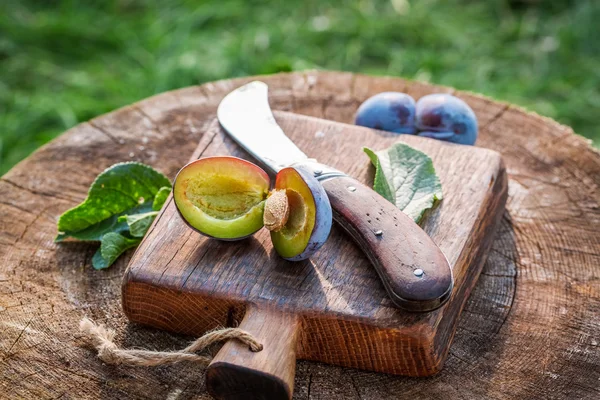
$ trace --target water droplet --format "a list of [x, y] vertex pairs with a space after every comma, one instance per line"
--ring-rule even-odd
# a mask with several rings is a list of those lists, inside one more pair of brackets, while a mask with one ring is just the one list
[[383, 232], [382, 230], [377, 230], [373, 232], [375, 233], [374, 234], [377, 236], [382, 236]]
[[356, 191], [356, 187], [352, 186], [350, 186], [346, 188], [349, 190], [347, 191], [354, 192]]
[[418, 268], [413, 271], [414, 275], [418, 277], [422, 277], [424, 275], [424, 271], [422, 269]]

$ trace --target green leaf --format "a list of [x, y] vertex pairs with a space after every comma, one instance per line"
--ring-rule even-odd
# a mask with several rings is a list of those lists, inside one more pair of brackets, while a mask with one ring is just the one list
[[369, 157], [371, 161], [374, 165], [376, 169], [374, 180], [374, 190], [377, 192], [389, 201], [395, 204], [395, 198], [391, 187], [388, 183], [384, 174], [382, 166], [378, 156], [375, 152], [368, 148], [362, 148]]
[[376, 168], [373, 189], [392, 203], [418, 223], [427, 209], [432, 208], [437, 201], [443, 199], [442, 190], [440, 181], [435, 171], [432, 160], [425, 154], [405, 144], [398, 143], [387, 149], [376, 152], [367, 148], [362, 148]]
[[136, 237], [143, 237], [147, 231], [153, 221], [158, 214], [158, 211], [153, 211], [145, 213], [130, 215], [123, 216], [119, 217], [119, 222], [126, 222], [129, 228], [131, 236]]
[[152, 205], [152, 210], [157, 211], [161, 209], [168, 197], [171, 191], [171, 187], [169, 186], [164, 186], [166, 187], [161, 187], [154, 199], [154, 201]]
[[100, 249], [93, 255], [92, 263], [95, 269], [108, 268], [125, 250], [137, 246], [146, 232], [170, 193], [171, 185], [166, 177], [148, 166], [139, 163], [129, 162], [114, 165], [99, 175], [90, 187], [86, 200], [76, 207], [64, 213], [58, 221], [59, 233], [55, 240], [59, 242], [69, 238], [87, 241], [101, 241]]
[[118, 233], [110, 232], [103, 236], [100, 249], [95, 253], [92, 259], [92, 264], [94, 268], [98, 270], [107, 268], [114, 263], [115, 260], [124, 252], [129, 249], [137, 246], [141, 242], [141, 238], [128, 238]]
[[76, 207], [65, 212], [58, 221], [58, 232], [72, 234], [83, 230], [99, 223], [113, 216], [124, 212], [154, 198], [161, 188], [170, 186], [170, 182], [165, 176], [146, 165], [133, 162], [115, 164], [99, 175], [90, 187], [86, 200]]
[[80, 231], [76, 232], [60, 233], [55, 239], [56, 242], [60, 242], [66, 239], [71, 238], [77, 239], [83, 241], [100, 241], [105, 233], [111, 232], [122, 233], [128, 232], [130, 228], [126, 221], [122, 217], [126, 215], [150, 212], [152, 209], [152, 202], [147, 202], [141, 205], [112, 216], [98, 223]]

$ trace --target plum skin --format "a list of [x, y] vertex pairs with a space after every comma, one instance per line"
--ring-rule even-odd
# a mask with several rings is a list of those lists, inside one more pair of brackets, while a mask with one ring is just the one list
[[325, 190], [321, 184], [310, 170], [301, 166], [287, 168], [279, 172], [278, 176], [287, 169], [292, 169], [300, 175], [300, 177], [310, 192], [315, 205], [308, 205], [315, 208], [314, 224], [307, 243], [302, 252], [296, 255], [289, 257], [281, 253], [282, 249], [278, 248], [276, 236], [278, 232], [271, 232], [272, 241], [277, 252], [285, 259], [291, 261], [299, 261], [307, 259], [311, 256], [324, 245], [329, 236], [332, 224], [332, 210], [330, 202]]
[[355, 119], [355, 124], [360, 126], [402, 134], [416, 134], [415, 120], [416, 108], [414, 99], [410, 96], [404, 93], [396, 92], [382, 92], [371, 97], [362, 103], [357, 111]]
[[478, 129], [477, 119], [472, 109], [462, 100], [450, 94], [430, 94], [419, 99], [416, 104], [416, 127], [419, 131], [418, 136], [433, 138], [460, 144], [473, 145], [477, 139]]

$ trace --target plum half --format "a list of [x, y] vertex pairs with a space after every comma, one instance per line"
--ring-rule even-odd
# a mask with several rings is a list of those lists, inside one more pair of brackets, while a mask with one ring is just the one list
[[271, 237], [275, 250], [284, 258], [294, 262], [308, 258], [324, 244], [330, 232], [332, 221], [332, 212], [328, 197], [322, 186], [309, 171], [299, 168], [284, 168], [277, 174], [274, 191], [270, 191], [270, 179], [266, 172], [253, 163], [234, 157], [220, 156], [203, 158], [192, 162], [183, 167], [178, 173], [174, 183], [173, 196], [178, 212], [186, 223], [195, 230], [209, 237], [224, 240], [240, 240], [253, 234], [264, 226], [271, 232]]
[[263, 226], [263, 212], [265, 201], [269, 192], [270, 180], [266, 172], [254, 164], [245, 160], [234, 157], [208, 157], [191, 162], [180, 170], [175, 179], [173, 194], [177, 209], [184, 220], [194, 229], [210, 237], [225, 240], [238, 240], [252, 235]]
[[[267, 200], [265, 208], [265, 225], [271, 232], [271, 239], [274, 247], [280, 256], [291, 261], [299, 261], [308, 258], [324, 244], [329, 235], [332, 223], [332, 209], [326, 193], [321, 184], [315, 179], [311, 173], [303, 169], [289, 167], [281, 170], [276, 176], [275, 189]], [[282, 217], [278, 219], [278, 213]]]

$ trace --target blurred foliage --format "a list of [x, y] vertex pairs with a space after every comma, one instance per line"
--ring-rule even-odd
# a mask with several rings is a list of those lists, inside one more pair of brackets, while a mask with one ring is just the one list
[[36, 148], [77, 123], [159, 92], [222, 78], [313, 68], [333, 69], [399, 76], [466, 89], [518, 104], [564, 123], [600, 144], [600, 125], [595, 121], [600, 109], [600, 2], [593, 0], [564, 1], [540, 0], [409, 0], [351, 1], [317, 0], [298, 1], [280, 0], [267, 1], [233, 0], [206, 1], [76, 0], [54, 1], [4, 0], [0, 17], [0, 175]]

